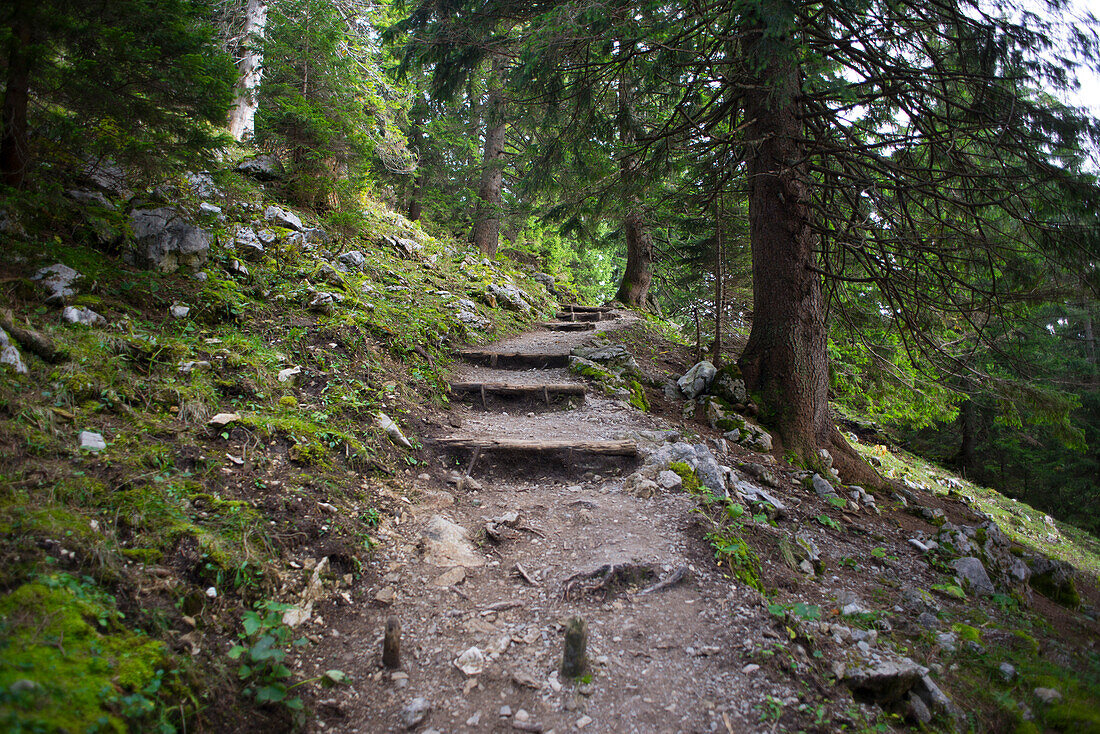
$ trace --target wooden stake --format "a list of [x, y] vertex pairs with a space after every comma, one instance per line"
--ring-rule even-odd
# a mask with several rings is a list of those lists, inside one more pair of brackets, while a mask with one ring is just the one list
[[394, 616], [390, 616], [386, 622], [386, 627], [383, 645], [382, 658], [383, 666], [389, 669], [396, 669], [401, 667], [400, 658], [400, 646], [401, 626], [399, 620]]
[[587, 641], [587, 625], [582, 617], [573, 617], [567, 622], [564, 641], [564, 648], [561, 671], [564, 677], [576, 679], [583, 676], [587, 671], [588, 665], [586, 649]]

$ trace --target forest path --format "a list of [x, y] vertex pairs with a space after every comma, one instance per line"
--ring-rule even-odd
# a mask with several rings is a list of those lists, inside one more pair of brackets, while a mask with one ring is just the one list
[[[414, 730], [424, 732], [746, 732], [771, 730], [773, 722], [762, 722], [768, 696], [791, 699], [791, 681], [770, 681], [767, 669], [745, 668], [748, 657], [776, 636], [757, 592], [724, 578], [692, 513], [697, 500], [683, 492], [659, 492], [647, 499], [632, 495], [622, 484], [640, 457], [600, 456], [576, 450], [479, 452], [469, 482], [440, 467], [421, 475], [398, 522], [388, 518], [378, 530], [382, 542], [375, 555], [379, 576], [354, 592], [374, 601], [325, 607], [327, 633], [303, 662], [303, 673], [338, 668], [354, 680], [318, 703], [309, 730], [369, 733]], [[453, 438], [540, 441], [632, 441], [645, 453], [676, 429], [622, 402], [588, 392], [582, 403], [510, 406], [495, 398], [454, 408], [449, 417]], [[505, 353], [566, 355], [601, 331], [610, 336], [636, 317], [624, 312], [586, 332], [532, 331], [482, 349]], [[496, 367], [461, 363], [452, 370], [453, 381], [524, 385], [578, 383], [563, 367], [507, 370], [500, 359]], [[587, 621], [590, 676], [573, 682], [560, 676], [565, 621], [576, 615]], [[401, 668], [389, 671], [381, 666], [382, 632], [391, 616], [401, 624]], [[447, 526], [439, 517], [463, 527], [475, 544], [449, 549], [424, 542], [425, 535], [445, 535]], [[617, 584], [573, 577], [609, 564], [625, 573]], [[686, 570], [686, 579], [650, 593], [639, 593], [659, 580], [673, 579]], [[448, 466], [469, 467], [470, 451], [455, 456]], [[460, 656], [469, 664], [465, 673], [455, 665]]]

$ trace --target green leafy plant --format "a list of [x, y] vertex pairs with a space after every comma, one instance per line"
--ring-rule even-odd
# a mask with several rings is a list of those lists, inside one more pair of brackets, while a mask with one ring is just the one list
[[814, 518], [818, 523], [825, 527], [839, 531], [843, 530], [842, 526], [835, 520], [824, 514], [820, 514]]
[[292, 710], [300, 710], [304, 707], [300, 697], [291, 695], [293, 690], [307, 683], [320, 681], [326, 687], [348, 682], [346, 674], [338, 670], [328, 670], [321, 676], [287, 685], [292, 673], [284, 663], [290, 646], [303, 646], [307, 641], [303, 638], [292, 640], [293, 630], [282, 621], [282, 615], [293, 606], [265, 600], [257, 603], [255, 611], [246, 611], [242, 617], [242, 632], [238, 635], [243, 644], [235, 645], [228, 653], [230, 659], [241, 661], [237, 677], [248, 682], [245, 689], [246, 694], [253, 696], [259, 704], [280, 703]]

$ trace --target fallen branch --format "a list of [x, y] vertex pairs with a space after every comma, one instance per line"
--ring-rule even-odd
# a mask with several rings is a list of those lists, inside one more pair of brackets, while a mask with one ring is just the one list
[[53, 364], [61, 362], [68, 358], [68, 353], [56, 347], [52, 341], [35, 331], [19, 327], [15, 324], [12, 311], [8, 308], [0, 312], [0, 326], [7, 332], [21, 345], [47, 362]]

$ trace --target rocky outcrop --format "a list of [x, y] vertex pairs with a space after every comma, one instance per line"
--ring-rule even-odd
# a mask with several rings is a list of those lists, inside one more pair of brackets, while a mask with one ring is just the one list
[[191, 224], [184, 220], [176, 210], [167, 207], [148, 210], [134, 210], [131, 214], [131, 224], [134, 235], [134, 243], [124, 259], [137, 266], [164, 272], [173, 272], [182, 267], [200, 268], [206, 261], [213, 238], [209, 231]]

